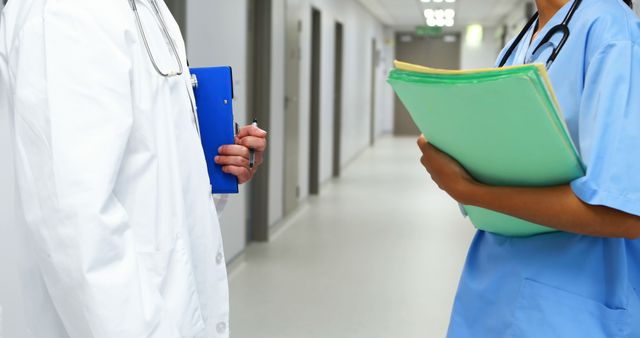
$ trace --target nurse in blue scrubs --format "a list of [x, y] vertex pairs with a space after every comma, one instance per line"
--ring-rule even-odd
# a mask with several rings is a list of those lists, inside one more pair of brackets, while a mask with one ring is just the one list
[[[423, 154], [422, 162], [438, 185], [460, 203], [494, 210], [557, 229], [561, 232], [525, 238], [510, 238], [480, 231], [473, 241], [459, 286], [448, 334], [450, 338], [640, 338], [640, 179], [640, 23], [630, 8], [631, 4], [620, 0], [536, 0], [539, 14], [518, 38], [506, 47], [499, 59], [506, 65], [554, 61], [554, 51], [561, 47], [554, 62], [549, 64], [549, 73], [572, 137], [587, 168], [586, 176], [563, 186], [541, 188], [499, 187], [483, 185], [473, 179], [455, 161], [432, 146], [423, 137], [418, 141]], [[562, 47], [562, 33], [554, 34], [548, 41], [543, 37], [564, 21], [568, 21], [570, 35]]]

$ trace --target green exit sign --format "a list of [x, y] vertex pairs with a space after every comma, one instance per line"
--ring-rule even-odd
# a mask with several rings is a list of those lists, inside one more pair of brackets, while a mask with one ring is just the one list
[[423, 36], [438, 37], [442, 35], [443, 33], [443, 28], [441, 27], [420, 26], [419, 26], [417, 27], [416, 28], [416, 35], [419, 36]]

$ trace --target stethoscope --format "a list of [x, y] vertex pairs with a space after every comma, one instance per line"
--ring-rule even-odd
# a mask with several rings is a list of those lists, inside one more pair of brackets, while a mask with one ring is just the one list
[[[184, 73], [184, 68], [174, 41], [170, 33], [156, 0], [149, 0], [152, 6], [151, 6], [160, 24], [163, 35], [168, 42], [171, 50], [178, 66], [178, 71], [174, 70], [166, 72], [162, 71], [158, 65], [152, 52], [136, 5], [135, 0], [129, 0], [130, 5], [135, 16], [138, 28], [148, 55], [153, 67], [158, 74], [165, 78], [168, 78], [180, 76]], [[186, 89], [190, 102], [192, 115], [196, 131], [200, 136], [200, 129], [198, 124], [197, 109], [194, 97], [192, 97], [192, 93], [187, 84]], [[194, 89], [198, 87], [198, 82], [196, 77], [192, 74], [190, 86]]]
[[184, 70], [177, 48], [173, 39], [170, 34], [166, 24], [156, 0], [150, 0], [151, 6], [160, 24], [163, 33], [166, 40], [169, 42], [170, 48], [174, 56], [178, 66], [178, 70], [176, 71], [163, 72], [158, 65], [153, 55], [144, 29], [134, 0], [129, 0], [130, 5], [135, 15], [136, 20], [145, 48], [153, 66], [157, 73], [164, 77], [173, 77], [182, 75]]
[[[561, 23], [551, 28], [543, 38], [534, 50], [533, 54], [537, 53], [541, 47], [542, 47], [547, 43], [557, 34], [562, 34], [562, 37], [557, 47], [554, 48], [546, 63], [546, 69], [548, 70], [554, 62], [570, 36], [569, 24], [580, 5], [583, 0], [575, 0], [565, 18]], [[537, 21], [539, 14], [535, 13], [511, 45], [499, 63], [499, 67], [503, 67], [511, 56], [517, 47], [522, 41], [528, 32]]]

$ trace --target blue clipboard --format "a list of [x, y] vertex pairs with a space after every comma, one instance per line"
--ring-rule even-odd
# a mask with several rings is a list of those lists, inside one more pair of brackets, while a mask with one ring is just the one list
[[232, 102], [234, 97], [232, 71], [231, 67], [212, 67], [210, 68], [190, 68], [191, 73], [194, 77], [194, 91], [196, 103], [200, 135], [208, 168], [209, 176], [213, 194], [235, 194], [239, 193], [237, 177], [223, 172], [221, 166], [216, 164], [214, 159], [218, 154], [218, 147], [235, 143], [234, 119]]

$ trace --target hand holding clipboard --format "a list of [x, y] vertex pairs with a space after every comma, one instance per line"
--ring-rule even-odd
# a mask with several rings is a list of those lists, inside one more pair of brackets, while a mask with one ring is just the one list
[[238, 193], [238, 184], [243, 184], [250, 180], [258, 167], [263, 161], [263, 154], [266, 148], [266, 132], [257, 127], [257, 120], [251, 125], [236, 130], [234, 136], [234, 119], [232, 102], [234, 97], [232, 71], [231, 67], [214, 67], [210, 68], [191, 68], [191, 73], [195, 76], [194, 87], [200, 135], [207, 162], [211, 186], [213, 194], [231, 194]]

